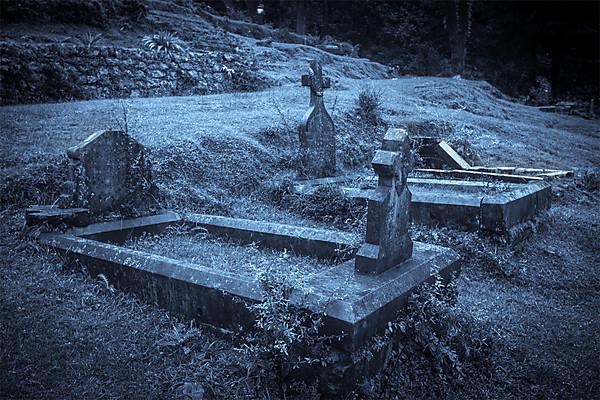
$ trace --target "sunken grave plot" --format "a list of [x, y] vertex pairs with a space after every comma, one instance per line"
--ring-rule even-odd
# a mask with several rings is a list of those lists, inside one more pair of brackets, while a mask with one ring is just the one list
[[229, 238], [223, 238], [206, 233], [202, 230], [195, 230], [189, 229], [184, 226], [172, 226], [160, 234], [148, 234], [136, 239], [131, 239], [124, 243], [123, 247], [143, 252], [180, 260], [224, 273], [238, 275], [248, 279], [257, 279], [262, 270], [269, 265], [277, 265], [278, 270], [291, 276], [305, 275], [320, 272], [332, 264], [328, 261], [294, 254], [286, 249], [282, 251], [262, 248], [255, 243], [246, 244]]

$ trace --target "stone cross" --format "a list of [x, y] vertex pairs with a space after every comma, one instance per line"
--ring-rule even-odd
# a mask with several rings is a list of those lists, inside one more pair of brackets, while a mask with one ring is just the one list
[[330, 79], [322, 76], [322, 67], [320, 63], [316, 60], [312, 60], [309, 62], [310, 66], [310, 74], [302, 75], [302, 86], [310, 87], [311, 91], [310, 96], [310, 101], [309, 106], [313, 106], [319, 98], [322, 102], [323, 94], [323, 90], [331, 87]]
[[409, 210], [411, 199], [411, 193], [407, 186], [407, 179], [410, 168], [410, 140], [406, 130], [389, 128], [384, 138], [382, 149], [377, 151], [372, 161], [372, 166], [378, 176], [378, 186], [375, 192], [368, 199], [366, 239], [356, 255], [355, 269], [358, 273], [369, 274], [378, 274], [401, 264], [412, 256], [413, 244], [409, 234]]
[[302, 85], [310, 87], [310, 104], [299, 130], [300, 148], [299, 158], [300, 162], [300, 173], [303, 178], [320, 178], [334, 175], [336, 168], [336, 154], [335, 131], [333, 120], [325, 108], [323, 100], [323, 91], [331, 86], [329, 79], [322, 76], [322, 66], [317, 60], [310, 60], [310, 74], [302, 76]]

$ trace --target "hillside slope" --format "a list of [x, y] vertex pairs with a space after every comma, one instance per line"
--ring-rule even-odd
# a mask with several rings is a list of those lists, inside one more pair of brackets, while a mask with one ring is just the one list
[[[553, 207], [530, 223], [524, 241], [442, 227], [411, 226], [412, 239], [452, 247], [463, 259], [462, 271], [449, 295], [424, 287], [396, 322], [401, 332], [397, 361], [376, 378], [359, 381], [350, 399], [414, 398], [488, 399], [595, 398], [600, 377], [599, 366], [600, 249], [596, 238], [600, 227], [600, 128], [598, 121], [544, 112], [512, 102], [485, 82], [446, 78], [410, 77], [386, 79], [386, 67], [364, 60], [332, 55], [302, 44], [272, 42], [256, 45], [261, 39], [226, 33], [195, 14], [185, 16], [169, 2], [153, 1], [144, 24], [113, 36], [104, 28], [108, 47], [124, 48], [155, 29], [181, 30], [181, 38], [189, 28], [203, 41], [210, 63], [236, 56], [272, 82], [275, 86], [256, 92], [98, 100], [0, 106], [0, 352], [0, 397], [10, 399], [33, 398], [186, 398], [185, 391], [203, 388], [208, 398], [319, 399], [315, 387], [289, 386], [284, 394], [271, 366], [258, 356], [238, 351], [238, 337], [187, 321], [179, 321], [153, 305], [146, 305], [116, 290], [101, 278], [63, 269], [62, 260], [39, 246], [35, 239], [40, 229], [24, 227], [25, 207], [34, 204], [54, 204], [69, 174], [65, 151], [99, 129], [125, 129], [147, 147], [164, 208], [181, 212], [203, 212], [311, 226], [333, 227], [364, 236], [365, 213], [332, 194], [287, 205], [280, 200], [297, 169], [298, 125], [308, 107], [309, 89], [301, 87], [299, 76], [306, 71], [308, 58], [319, 57], [334, 84], [325, 93], [325, 103], [335, 122], [340, 174], [369, 172], [373, 151], [379, 147], [386, 128], [411, 120], [428, 121], [432, 133], [477, 154], [481, 165], [576, 169], [576, 177], [553, 182]], [[380, 120], [370, 124], [357, 110], [357, 98], [366, 90], [379, 101]], [[82, 28], [59, 24], [31, 33], [37, 46], [45, 38], [80, 33]], [[19, 28], [14, 24], [2, 38], [21, 45]]]
[[[1, 104], [38, 103], [57, 101], [200, 94], [248, 91], [294, 82], [305, 72], [307, 59], [318, 59], [329, 66], [332, 77], [371, 78], [388, 77], [389, 67], [367, 60], [335, 55], [322, 51], [315, 47], [297, 43], [299, 38], [287, 32], [253, 24], [245, 25], [274, 37], [274, 41], [240, 35], [229, 31], [235, 27], [235, 32], [247, 32], [238, 26], [241, 22], [228, 20], [191, 7], [183, 7], [171, 2], [154, 0], [145, 2], [146, 12], [143, 17], [125, 20], [112, 17], [101, 26], [95, 26], [81, 18], [73, 17], [73, 23], [66, 23], [57, 16], [43, 16], [50, 12], [40, 4], [37, 17], [24, 21], [3, 20], [0, 39], [0, 50], [3, 55], [0, 65], [0, 85], [2, 89]], [[150, 49], [143, 39], [162, 33], [164, 43], [171, 43], [169, 51], [159, 52]], [[77, 6], [71, 4], [72, 12], [76, 14]]]

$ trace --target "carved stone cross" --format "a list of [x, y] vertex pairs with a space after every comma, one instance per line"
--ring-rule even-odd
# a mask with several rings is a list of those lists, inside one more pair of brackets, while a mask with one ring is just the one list
[[323, 98], [323, 90], [331, 86], [329, 79], [322, 76], [322, 65], [316, 60], [310, 60], [310, 74], [302, 76], [302, 85], [310, 87], [310, 104], [299, 130], [300, 148], [299, 158], [300, 162], [300, 174], [302, 178], [319, 178], [333, 176], [336, 170], [336, 151], [335, 130], [332, 118], [325, 108]]
[[320, 63], [316, 60], [312, 60], [309, 62], [310, 66], [310, 73], [302, 76], [302, 86], [306, 86], [310, 87], [311, 91], [310, 96], [310, 106], [314, 105], [318, 99], [323, 100], [323, 90], [331, 87], [330, 79], [322, 76], [322, 67]]
[[413, 244], [409, 234], [409, 209], [411, 201], [411, 194], [407, 186], [407, 179], [410, 168], [410, 139], [405, 129], [389, 129], [384, 138], [382, 149], [377, 151], [372, 161], [372, 166], [378, 176], [378, 186], [374, 194], [368, 198], [366, 240], [357, 253], [355, 261], [355, 270], [360, 273], [369, 274], [377, 274], [399, 265], [412, 256]]

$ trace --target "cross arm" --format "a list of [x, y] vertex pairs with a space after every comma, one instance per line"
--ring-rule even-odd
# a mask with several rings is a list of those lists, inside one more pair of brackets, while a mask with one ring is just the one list
[[[312, 82], [312, 78], [310, 75], [306, 74], [301, 77], [302, 86], [311, 86]], [[326, 77], [325, 76], [322, 80], [322, 87], [325, 88], [331, 88], [331, 82], [330, 78]]]

